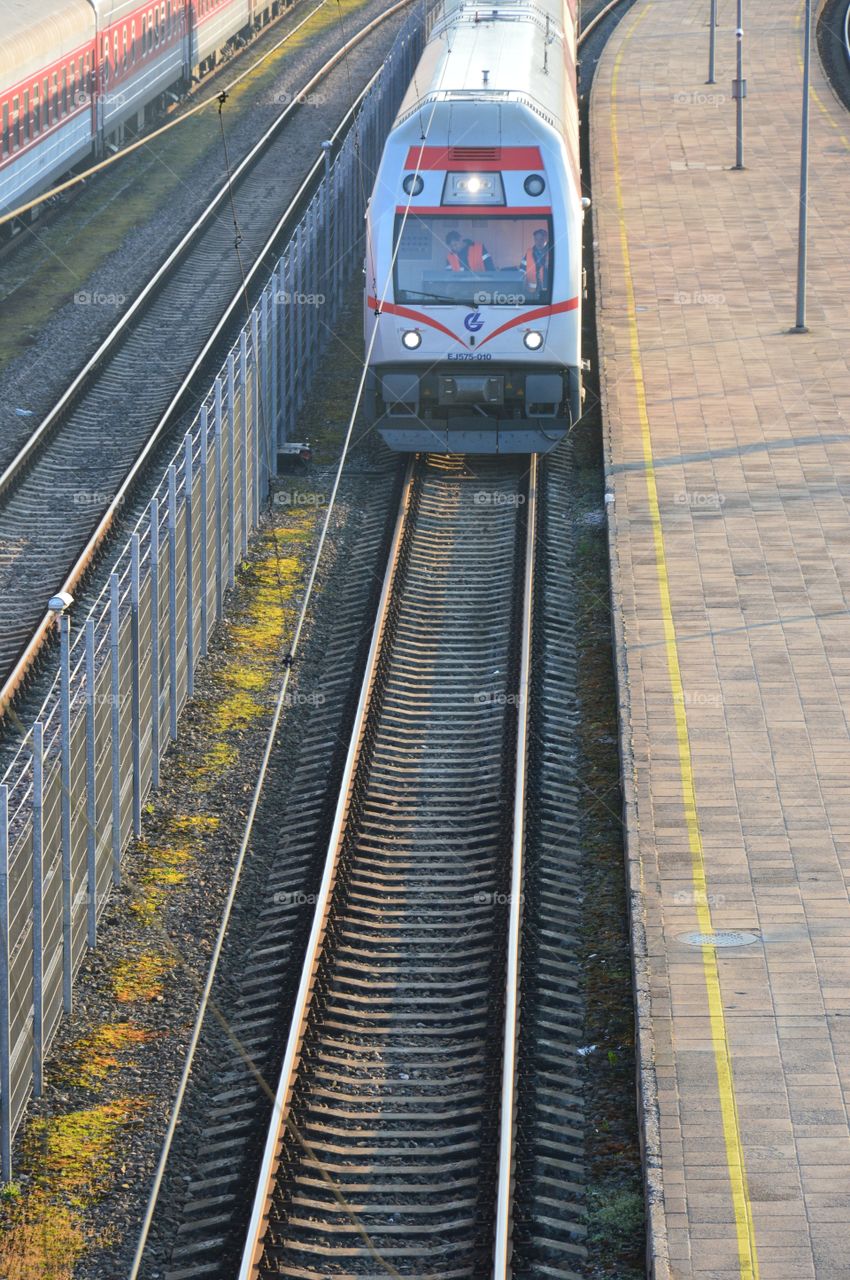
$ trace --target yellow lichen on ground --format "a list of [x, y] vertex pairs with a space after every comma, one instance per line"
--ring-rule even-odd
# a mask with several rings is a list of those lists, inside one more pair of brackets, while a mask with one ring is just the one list
[[129, 1051], [150, 1040], [152, 1033], [129, 1023], [102, 1024], [90, 1034], [79, 1039], [71, 1047], [68, 1060], [59, 1070], [67, 1083], [86, 1088], [93, 1088], [107, 1078], [111, 1072], [127, 1064]]
[[119, 1003], [130, 1003], [142, 1000], [151, 1000], [162, 994], [162, 979], [174, 967], [175, 961], [170, 957], [149, 952], [141, 955], [134, 959], [120, 962], [113, 970], [113, 992]]
[[148, 1110], [147, 1100], [124, 1098], [93, 1108], [73, 1111], [54, 1118], [38, 1117], [29, 1122], [24, 1141], [24, 1162], [34, 1170], [33, 1182], [27, 1192], [4, 1195], [0, 1239], [0, 1276], [5, 1280], [71, 1280], [76, 1262], [96, 1239], [86, 1227], [84, 1214], [92, 1202], [109, 1187], [120, 1152], [121, 1137]]
[[75, 1265], [88, 1248], [89, 1236], [82, 1224], [79, 1213], [55, 1202], [41, 1191], [36, 1190], [18, 1198], [9, 1197], [2, 1211], [2, 1228], [0, 1232], [0, 1275], [5, 1280], [72, 1280]]
[[192, 849], [184, 844], [153, 845], [141, 839], [140, 852], [147, 857], [148, 863], [139, 875], [136, 892], [131, 903], [131, 910], [142, 923], [150, 925], [158, 921], [169, 890], [185, 881], [187, 873], [187, 866], [192, 860]]

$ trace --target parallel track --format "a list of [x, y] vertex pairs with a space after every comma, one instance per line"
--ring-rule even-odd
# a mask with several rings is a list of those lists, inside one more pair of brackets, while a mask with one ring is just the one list
[[[223, 186], [40, 426], [0, 474], [0, 589], [7, 606], [0, 617], [0, 716], [7, 710], [54, 625], [45, 603], [60, 587], [73, 593], [109, 532], [150, 454], [190, 402], [191, 378], [199, 373], [222, 329], [222, 317], [230, 318], [242, 303], [242, 269], [259, 272], [272, 248], [293, 224], [323, 167], [320, 154], [280, 218], [282, 175], [287, 173], [286, 146], [292, 139], [291, 123], [303, 118], [303, 103], [354, 46], [406, 5], [403, 0], [360, 29], [310, 79], [234, 172], [234, 196], [245, 238], [236, 257], [228, 188]], [[310, 125], [338, 137], [342, 127], [332, 108], [310, 107]]]

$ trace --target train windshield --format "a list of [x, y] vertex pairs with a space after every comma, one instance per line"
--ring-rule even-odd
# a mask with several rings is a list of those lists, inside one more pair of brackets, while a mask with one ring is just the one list
[[394, 272], [394, 301], [418, 305], [445, 304], [476, 306], [500, 306], [547, 305], [551, 302], [553, 270], [552, 221], [547, 215], [464, 215], [458, 212], [433, 215], [417, 215], [411, 210], [405, 220], [401, 214], [396, 218], [396, 256]]

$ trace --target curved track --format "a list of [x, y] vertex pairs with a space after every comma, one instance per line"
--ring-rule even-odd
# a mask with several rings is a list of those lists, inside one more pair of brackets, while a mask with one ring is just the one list
[[[86, 541], [103, 537], [117, 514], [112, 501], [140, 453], [163, 434], [189, 400], [179, 396], [188, 373], [194, 370], [220, 317], [240, 304], [243, 276], [271, 252], [270, 236], [282, 236], [287, 228], [278, 223], [282, 206], [303, 193], [288, 157], [297, 130], [299, 148], [314, 141], [316, 156], [323, 140], [339, 129], [341, 112], [332, 106], [301, 106], [317, 84], [336, 74], [350, 99], [348, 53], [403, 6], [396, 4], [363, 28], [320, 68], [240, 166], [233, 196], [242, 239], [235, 253], [233, 219], [225, 186], [108, 337], [70, 389], [0, 476], [0, 592], [5, 603], [0, 619], [0, 681], [8, 683], [0, 696], [0, 711], [4, 711], [50, 629], [45, 603], [64, 584], [71, 592], [88, 567], [94, 550]], [[306, 164], [311, 178], [318, 177], [322, 163]], [[369, 79], [364, 61], [358, 76], [360, 88]], [[289, 224], [301, 206], [291, 207]]]
[[827, 0], [817, 24], [817, 34], [818, 50], [826, 73], [834, 89], [846, 107], [850, 110], [850, 3], [846, 0]]

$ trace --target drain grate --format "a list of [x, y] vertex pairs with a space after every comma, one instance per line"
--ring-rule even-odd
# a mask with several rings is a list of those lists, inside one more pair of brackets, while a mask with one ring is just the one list
[[678, 935], [678, 939], [692, 946], [736, 947], [750, 945], [760, 941], [759, 935], [749, 931], [719, 930], [708, 933], [687, 933]]

